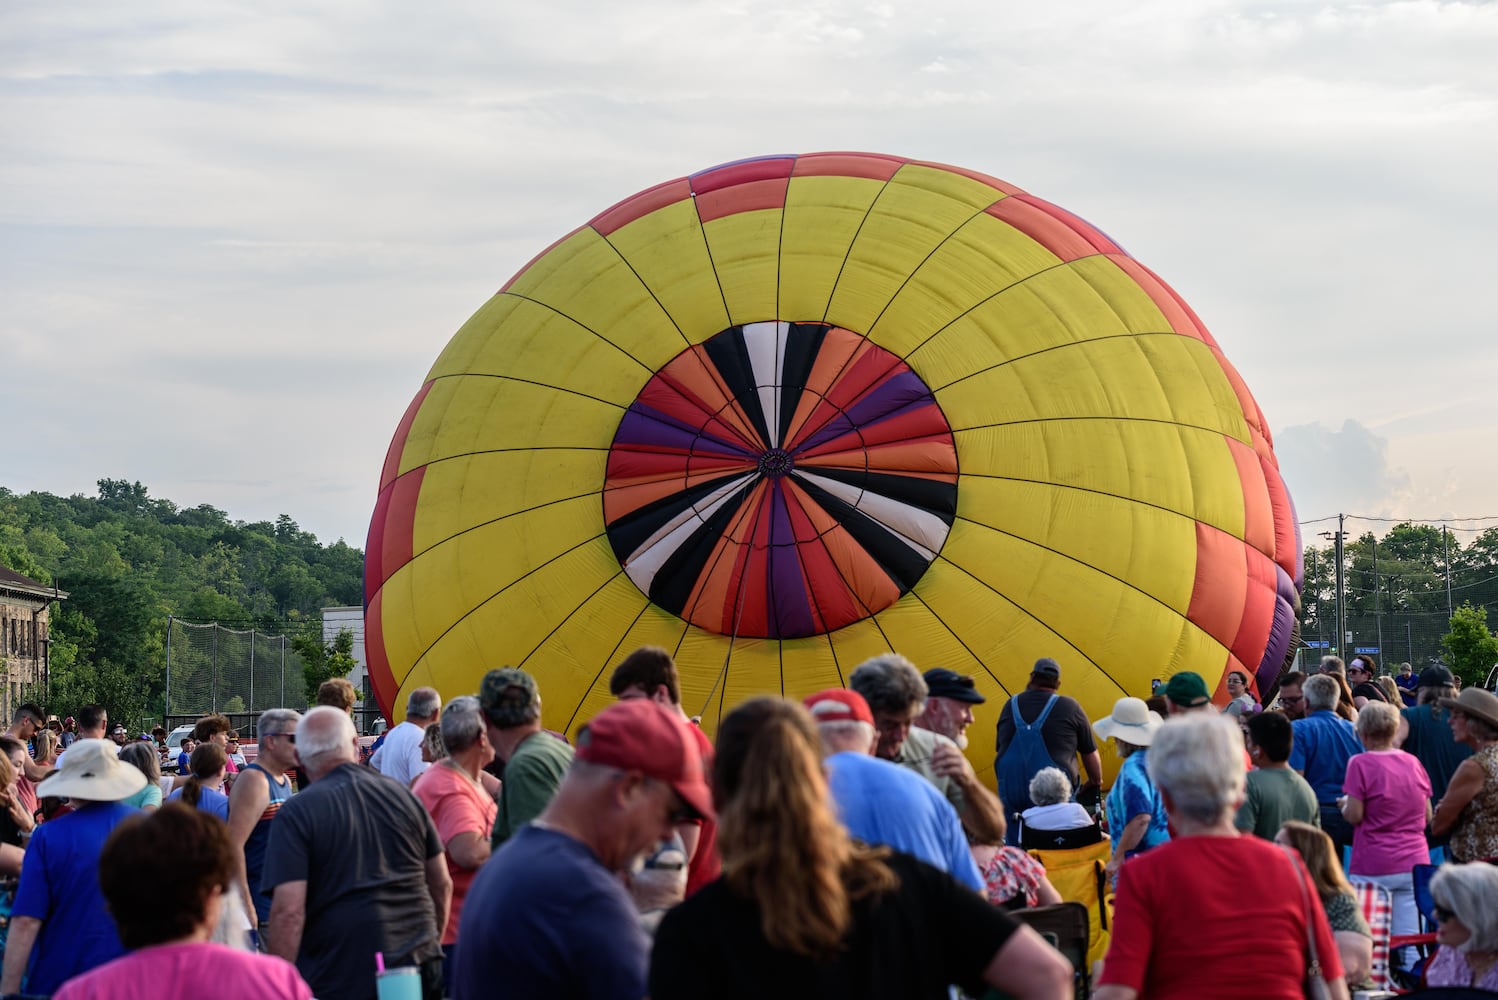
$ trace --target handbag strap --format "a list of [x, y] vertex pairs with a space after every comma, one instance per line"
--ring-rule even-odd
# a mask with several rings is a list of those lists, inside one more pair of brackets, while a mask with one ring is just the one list
[[1309, 875], [1298, 854], [1289, 847], [1281, 846], [1292, 866], [1302, 896], [1303, 914], [1306, 924], [1306, 934], [1310, 965], [1309, 973], [1319, 975], [1320, 964], [1315, 941], [1315, 925], [1310, 904], [1310, 900], [1306, 885]]

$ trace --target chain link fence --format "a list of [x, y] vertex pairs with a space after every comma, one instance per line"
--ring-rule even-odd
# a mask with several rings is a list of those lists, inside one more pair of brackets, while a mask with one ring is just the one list
[[287, 635], [262, 633], [256, 630], [236, 630], [217, 623], [196, 624], [172, 617], [168, 623], [166, 658], [166, 716], [253, 713], [280, 706], [304, 711], [309, 702], [303, 672], [303, 662]]

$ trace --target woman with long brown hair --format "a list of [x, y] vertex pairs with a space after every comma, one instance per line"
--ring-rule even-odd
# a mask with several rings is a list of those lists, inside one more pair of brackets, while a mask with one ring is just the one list
[[223, 748], [211, 741], [203, 741], [193, 750], [189, 760], [190, 776], [185, 784], [171, 793], [167, 801], [180, 801], [184, 804], [212, 814], [227, 822], [229, 800], [223, 789], [226, 772], [227, 756]]
[[1332, 839], [1321, 829], [1297, 820], [1285, 821], [1274, 842], [1292, 849], [1301, 856], [1318, 894], [1335, 940], [1349, 989], [1360, 989], [1369, 985], [1372, 957], [1372, 936], [1354, 892], [1343, 871]]
[[940, 871], [901, 853], [856, 844], [835, 817], [822, 767], [820, 735], [807, 712], [798, 703], [763, 696], [743, 704], [724, 719], [718, 731], [713, 781], [722, 876], [667, 914], [656, 935], [650, 974], [650, 995], [657, 1000], [711, 996], [723, 998], [803, 997], [832, 998], [945, 998], [953, 982], [977, 994], [992, 985], [1017, 998], [1070, 996], [1072, 973], [1068, 963], [1040, 937]]

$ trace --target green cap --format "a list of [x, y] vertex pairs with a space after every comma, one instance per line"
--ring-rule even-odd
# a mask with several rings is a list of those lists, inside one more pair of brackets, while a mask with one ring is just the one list
[[1210, 702], [1210, 694], [1202, 677], [1197, 673], [1190, 671], [1182, 671], [1171, 676], [1162, 691], [1165, 697], [1177, 706], [1189, 708], [1199, 707]]

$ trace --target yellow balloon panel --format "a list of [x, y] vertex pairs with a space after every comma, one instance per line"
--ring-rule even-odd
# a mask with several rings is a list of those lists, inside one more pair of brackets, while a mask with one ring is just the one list
[[[550, 308], [510, 294], [496, 295], [460, 332], [432, 370], [431, 379], [458, 376], [510, 376], [530, 383], [556, 387], [627, 406], [653, 371], [625, 351], [586, 327]], [[498, 329], [506, 330], [504, 338], [493, 335]]]
[[1133, 585], [1182, 615], [1189, 609], [1195, 567], [1196, 521], [1160, 509], [1127, 501], [1116, 495], [1058, 488], [1049, 484], [974, 477], [965, 480], [957, 515], [1061, 554], [1116, 579], [1132, 581]]
[[912, 165], [900, 169], [876, 202], [850, 250], [827, 314], [828, 322], [854, 330], [871, 330], [899, 287], [946, 238], [984, 208], [1003, 197], [1002, 193], [970, 179]]
[[590, 398], [541, 386], [508, 380], [453, 376], [432, 383], [424, 406], [415, 418], [401, 454], [401, 474], [445, 459], [477, 453], [526, 447], [607, 449], [621, 412], [618, 407]]
[[723, 297], [694, 203], [688, 200], [661, 208], [612, 232], [608, 238], [622, 258], [628, 261], [641, 280], [659, 302], [687, 342], [697, 343], [730, 325]]
[[706, 223], [704, 229], [732, 324], [745, 324], [776, 318], [779, 269], [779, 246], [782, 212], [778, 210], [760, 210], [740, 213]]
[[[1101, 420], [1081, 420], [1008, 424], [954, 433], [964, 475], [1051, 484], [1056, 488], [1095, 492], [1172, 512], [1215, 526], [1241, 539], [1244, 532], [1243, 492], [1236, 478], [1236, 466], [1222, 434], [1158, 422]], [[1130, 459], [1142, 453], [1152, 456], [1148, 464]]]
[[870, 338], [900, 356], [909, 357], [916, 369], [925, 375], [917, 348], [967, 313], [1022, 282], [1036, 279], [1061, 265], [1058, 258], [1027, 236], [990, 215], [981, 213], [970, 218], [926, 259], [903, 285], [870, 332]]
[[556, 448], [494, 452], [458, 457], [427, 466], [413, 532], [415, 552], [420, 553], [451, 538], [500, 519], [542, 508], [553, 503], [585, 499], [597, 506], [596, 484], [603, 474], [607, 454], [602, 451]]
[[793, 177], [789, 185], [781, 239], [780, 316], [792, 320], [820, 320], [827, 312], [831, 295], [839, 279], [847, 253], [874, 202], [884, 188], [883, 183], [869, 178]]

